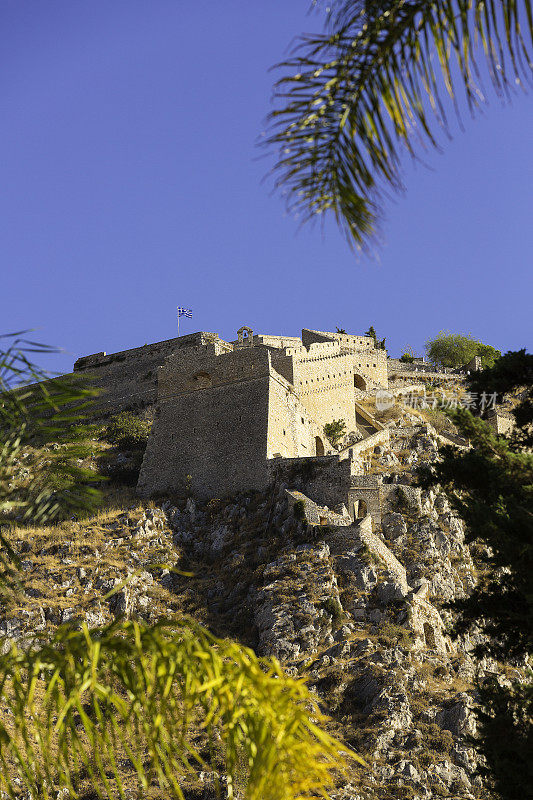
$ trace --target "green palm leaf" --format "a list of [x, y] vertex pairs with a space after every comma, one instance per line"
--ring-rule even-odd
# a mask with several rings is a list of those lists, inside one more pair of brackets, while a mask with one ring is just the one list
[[[6, 343], [5, 349], [0, 349], [0, 515], [22, 519], [40, 525], [63, 514], [92, 510], [99, 501], [100, 493], [91, 485], [98, 477], [94, 471], [83, 468], [80, 464], [89, 454], [87, 443], [87, 429], [84, 425], [85, 416], [96, 391], [87, 387], [74, 376], [51, 377], [33, 364], [28, 355], [54, 353], [56, 349], [22, 338], [21, 333], [1, 337]], [[23, 452], [28, 447], [35, 449], [46, 447], [46, 453], [24, 487], [18, 491], [15, 486]]]
[[121, 798], [134, 786], [139, 797], [152, 786], [159, 785], [167, 797], [184, 798], [183, 787], [202, 770], [216, 771], [229, 799], [237, 795], [252, 800], [289, 800], [318, 795], [326, 798], [336, 776], [345, 773], [351, 760], [363, 761], [318, 727], [325, 720], [303, 681], [286, 677], [276, 661], [260, 661], [251, 650], [217, 639], [189, 619], [148, 626], [137, 622], [119, 622], [100, 630], [61, 628], [50, 643], [24, 652], [14, 646], [0, 658], [0, 694], [4, 712], [0, 717], [0, 788], [11, 798], [19, 797], [23, 787], [31, 798], [56, 798], [59, 790], [67, 789], [73, 798], [92, 788], [100, 797]]
[[[16, 588], [18, 559], [10, 545], [8, 528], [14, 519], [40, 524], [47, 523], [61, 515], [90, 511], [99, 503], [100, 493], [93, 484], [99, 477], [94, 471], [83, 467], [80, 463], [88, 456], [87, 429], [83, 424], [88, 405], [96, 393], [71, 376], [52, 378], [33, 364], [32, 358], [56, 352], [54, 348], [25, 339], [23, 332], [0, 336], [0, 590], [9, 592]], [[28, 449], [41, 454], [28, 470], [24, 459]], [[25, 469], [28, 479], [21, 482], [19, 477]]]
[[426, 146], [438, 147], [438, 130], [449, 132], [445, 98], [459, 116], [461, 94], [472, 114], [484, 100], [481, 74], [485, 74], [499, 97], [509, 98], [515, 87], [531, 81], [533, 24], [530, 0], [344, 0], [335, 3], [329, 17], [329, 32], [319, 36], [301, 36], [292, 57], [278, 66], [286, 73], [275, 83], [275, 109], [270, 116], [270, 132], [266, 142], [276, 157], [276, 185], [285, 192], [289, 208], [306, 221], [331, 211], [353, 245], [361, 249], [375, 232], [384, 195], [391, 189], [399, 192], [403, 188], [400, 169], [401, 158], [406, 152], [417, 158]]

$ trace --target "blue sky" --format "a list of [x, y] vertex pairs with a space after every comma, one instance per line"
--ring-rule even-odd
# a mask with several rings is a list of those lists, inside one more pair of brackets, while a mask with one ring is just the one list
[[0, 234], [2, 265], [1, 332], [37, 327], [33, 336], [68, 351], [47, 361], [46, 367], [67, 372], [77, 356], [103, 350], [111, 352], [175, 336], [177, 304], [193, 308], [194, 318], [185, 322], [182, 331], [211, 330], [231, 339], [243, 323], [258, 332], [297, 334], [302, 327], [333, 330], [336, 324], [359, 334], [372, 324], [395, 356], [408, 344], [421, 352], [425, 339], [442, 329], [469, 333], [504, 350], [531, 345], [531, 254], [533, 250], [531, 132], [533, 128], [533, 99], [522, 93], [505, 109], [493, 96], [484, 114], [444, 144], [444, 153], [428, 153], [430, 169], [405, 163], [406, 195], [387, 205], [379, 260], [354, 256], [335, 225], [300, 228], [262, 179], [271, 164], [255, 148], [270, 104], [273, 76], [267, 69], [282, 58], [293, 36], [320, 27], [320, 16], [307, 14], [310, 0], [270, 0], [263, 2], [196, 0], [2, 0], [0, 11], [2, 50], [0, 73]]

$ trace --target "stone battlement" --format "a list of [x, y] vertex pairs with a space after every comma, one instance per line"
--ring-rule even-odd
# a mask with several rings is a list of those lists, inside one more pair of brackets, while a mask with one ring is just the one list
[[304, 329], [301, 338], [256, 334], [246, 325], [239, 329], [236, 340], [228, 342], [211, 332], [202, 331], [157, 343], [112, 354], [96, 353], [77, 360], [74, 372], [83, 372], [102, 392], [98, 402], [99, 411], [104, 414], [130, 409], [155, 418], [138, 485], [144, 494], [168, 491], [186, 484], [201, 496], [220, 496], [247, 489], [263, 489], [272, 477], [267, 462], [272, 460], [322, 457], [332, 450], [323, 433], [324, 425], [334, 420], [344, 420], [348, 433], [357, 431], [356, 398], [371, 384], [386, 385], [386, 352], [375, 348], [373, 338]]

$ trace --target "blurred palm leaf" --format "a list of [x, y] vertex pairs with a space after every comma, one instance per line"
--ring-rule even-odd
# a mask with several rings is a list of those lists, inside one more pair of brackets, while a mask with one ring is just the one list
[[498, 95], [508, 99], [515, 86], [531, 81], [533, 21], [530, 0], [337, 0], [329, 14], [329, 31], [322, 35], [300, 37], [293, 56], [278, 66], [286, 73], [275, 83], [275, 109], [270, 116], [270, 133], [266, 141], [276, 156], [276, 183], [287, 196], [289, 210], [297, 212], [306, 221], [331, 210], [351, 244], [361, 249], [375, 232], [383, 197], [391, 189], [401, 191], [400, 158], [405, 151], [418, 158], [421, 148], [438, 146], [437, 135], [439, 128], [449, 135], [445, 96], [451, 100], [451, 106], [459, 116], [461, 94], [472, 114], [484, 100], [482, 77], [484, 73]]
[[[83, 386], [73, 375], [53, 378], [33, 364], [32, 358], [56, 352], [54, 348], [25, 339], [23, 332], [0, 336], [0, 523], [5, 523], [0, 529], [0, 589], [11, 591], [15, 589], [18, 559], [9, 542], [8, 527], [13, 518], [38, 525], [51, 521], [59, 516], [93, 509], [99, 501], [100, 493], [92, 484], [98, 477], [94, 471], [83, 467], [81, 463], [89, 454], [87, 443], [87, 429], [83, 425], [84, 414], [96, 391]], [[25, 460], [29, 448], [34, 454], [39, 448], [44, 449], [28, 470]], [[18, 477], [25, 469], [29, 479], [21, 483]]]
[[[20, 519], [40, 525], [60, 515], [90, 510], [99, 502], [100, 493], [91, 485], [98, 477], [94, 471], [85, 468], [80, 464], [89, 454], [87, 443], [87, 429], [83, 424], [85, 414], [96, 391], [85, 386], [76, 376], [70, 375], [52, 378], [33, 364], [28, 354], [47, 354], [55, 352], [54, 348], [27, 340], [20, 333], [2, 337], [6, 342], [5, 348], [0, 350], [0, 514], [16, 515]], [[24, 489], [16, 490], [16, 477], [21, 465], [21, 457], [28, 446], [34, 449], [46, 447], [46, 454], [32, 471], [32, 475]]]
[[224, 782], [226, 797], [244, 796], [248, 800], [289, 800], [318, 795], [325, 798], [337, 775], [344, 774], [351, 759], [362, 760], [318, 727], [325, 720], [303, 682], [286, 677], [276, 661], [260, 662], [251, 650], [217, 639], [190, 620], [146, 626], [136, 622], [118, 622], [99, 631], [60, 629], [50, 644], [23, 652], [14, 647], [0, 658], [0, 686], [3, 708], [0, 726], [0, 787], [13, 799], [25, 788], [30, 798], [55, 798], [59, 790], [67, 788], [73, 797], [92, 788], [101, 797], [124, 797], [132, 775], [140, 797], [152, 786], [160, 786], [166, 797], [183, 798], [182, 783], [202, 770], [215, 770]]

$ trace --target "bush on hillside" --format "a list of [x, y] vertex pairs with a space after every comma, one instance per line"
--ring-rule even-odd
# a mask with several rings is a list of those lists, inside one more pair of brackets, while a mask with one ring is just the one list
[[123, 450], [143, 450], [146, 446], [151, 427], [151, 423], [140, 419], [130, 412], [122, 412], [113, 417], [105, 430], [104, 439], [111, 444]]

